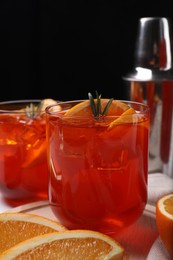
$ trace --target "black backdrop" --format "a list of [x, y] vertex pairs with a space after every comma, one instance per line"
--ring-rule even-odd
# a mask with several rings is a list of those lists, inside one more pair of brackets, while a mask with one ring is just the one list
[[138, 18], [146, 16], [163, 16], [168, 17], [173, 21], [173, 11], [171, 1], [139, 1], [125, 0], [118, 3], [118, 0], [111, 1], [107, 0], [80, 0], [76, 1], [68, 0], [0, 0], [0, 7], [0, 100], [24, 99], [35, 98], [45, 98], [50, 97], [55, 99], [64, 100], [86, 98], [89, 91], [93, 93], [97, 90], [104, 97], [111, 97], [123, 99], [125, 96], [125, 90], [122, 78], [133, 66], [133, 56], [137, 30]]

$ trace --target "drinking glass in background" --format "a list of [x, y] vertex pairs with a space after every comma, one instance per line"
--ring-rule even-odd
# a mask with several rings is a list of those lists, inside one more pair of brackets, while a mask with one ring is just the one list
[[0, 102], [0, 191], [3, 197], [10, 205], [17, 206], [27, 202], [38, 200], [47, 199], [48, 197], [48, 176], [47, 153], [45, 121], [45, 108], [46, 102], [39, 100], [21, 100], [19, 101], [12, 101]]
[[160, 17], [144, 17], [139, 19], [139, 22], [134, 57], [134, 66], [131, 72], [124, 77], [127, 89], [127, 96], [126, 98], [132, 101], [143, 102], [149, 105], [151, 115], [149, 145], [149, 172], [162, 172], [173, 178], [173, 84], [172, 45], [172, 30], [170, 18]]
[[[50, 174], [49, 183], [49, 199], [52, 210], [59, 220], [69, 229], [79, 229], [77, 228], [97, 230], [110, 235], [118, 232], [138, 219], [143, 212], [147, 201], [148, 152], [149, 111], [148, 106], [140, 103], [123, 101], [131, 107], [135, 109], [136, 113], [124, 116], [113, 116], [114, 112], [112, 108], [112, 115], [99, 118], [85, 114], [72, 115], [76, 108], [73, 107], [83, 101], [69, 101], [46, 107], [46, 121], [48, 152], [48, 161]], [[69, 109], [73, 112], [68, 116]], [[110, 123], [117, 119], [116, 123]]]

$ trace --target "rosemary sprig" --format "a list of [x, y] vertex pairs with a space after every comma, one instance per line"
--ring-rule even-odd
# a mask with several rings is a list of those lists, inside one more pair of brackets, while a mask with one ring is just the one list
[[42, 102], [41, 102], [37, 105], [32, 104], [34, 103], [30, 103], [30, 104], [26, 106], [25, 111], [26, 116], [31, 119], [33, 119], [40, 115], [42, 107]]
[[109, 99], [109, 100], [105, 107], [104, 106], [104, 110], [102, 112], [101, 103], [101, 94], [99, 95], [97, 91], [95, 91], [96, 93], [96, 104], [93, 97], [91, 93], [89, 91], [88, 95], [90, 102], [91, 107], [93, 114], [95, 117], [99, 117], [103, 116], [107, 114], [110, 106], [113, 100], [113, 98]]

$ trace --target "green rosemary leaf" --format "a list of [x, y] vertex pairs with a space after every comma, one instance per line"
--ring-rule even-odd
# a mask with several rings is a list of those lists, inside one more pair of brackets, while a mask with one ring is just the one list
[[90, 102], [91, 108], [94, 116], [97, 116], [97, 113], [94, 100], [92, 94], [90, 93], [88, 93], [88, 95]]
[[113, 100], [113, 98], [109, 100], [104, 109], [102, 113], [101, 104], [101, 93], [99, 96], [98, 93], [99, 92], [95, 91], [96, 95], [96, 103], [95, 105], [94, 99], [91, 93], [88, 93], [88, 97], [89, 97], [91, 108], [94, 116], [96, 117], [100, 117], [107, 114], [110, 106]]
[[42, 105], [41, 101], [38, 105], [33, 105], [35, 104], [31, 103], [30, 104], [26, 106], [25, 111], [26, 116], [29, 118], [33, 119], [40, 115], [41, 110], [42, 106]]
[[113, 98], [109, 100], [104, 109], [102, 114], [105, 115], [107, 114], [110, 106], [113, 100]]
[[96, 110], [97, 112], [97, 116], [101, 115], [101, 103], [100, 98], [101, 100], [101, 93], [99, 96], [98, 93], [99, 92], [95, 91], [96, 92], [97, 104]]
[[37, 115], [39, 115], [41, 111], [43, 106], [43, 102], [40, 102], [37, 106]]

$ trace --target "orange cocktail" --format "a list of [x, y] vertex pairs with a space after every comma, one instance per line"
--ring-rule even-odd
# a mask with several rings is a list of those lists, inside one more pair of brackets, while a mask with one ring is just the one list
[[44, 106], [40, 107], [40, 101], [32, 100], [26, 100], [24, 101], [17, 101], [1, 102], [0, 105], [0, 191], [4, 199], [6, 199], [11, 205], [19, 205], [31, 201], [43, 199], [48, 199], [48, 182], [47, 149], [46, 139]]
[[[80, 228], [97, 230], [106, 233], [114, 233], [134, 222], [142, 213], [145, 207], [147, 200], [148, 151], [149, 111], [147, 106], [143, 104], [130, 102], [125, 102], [113, 101], [106, 116], [93, 116], [88, 104], [89, 100], [86, 100], [83, 106], [72, 107], [81, 101], [64, 102], [46, 109], [47, 123], [48, 158], [50, 174], [49, 191], [49, 198], [53, 212], [64, 225], [70, 229]], [[108, 100], [102, 100], [104, 106]]]

